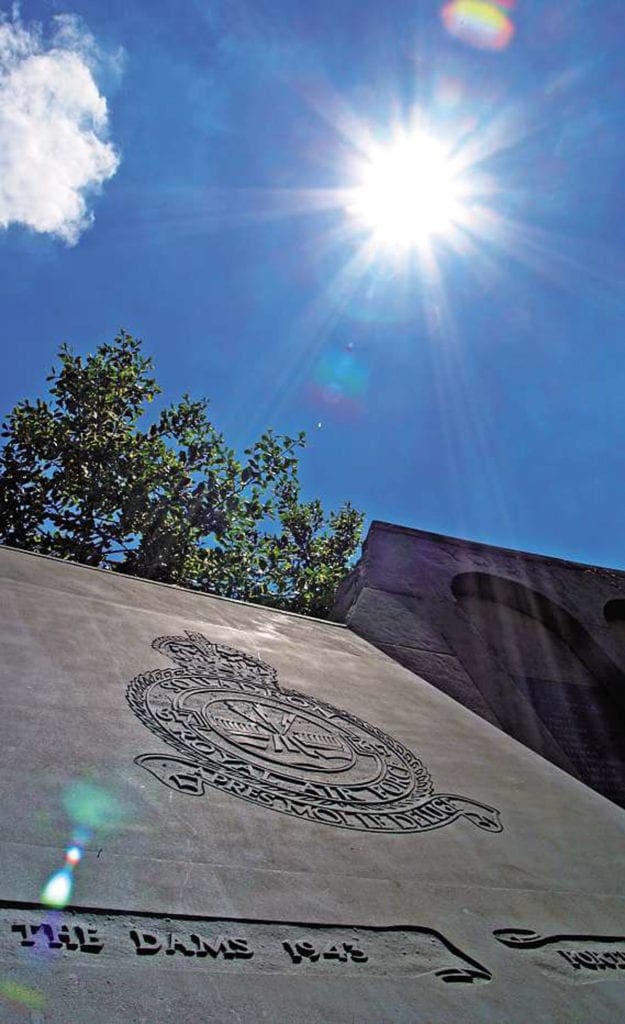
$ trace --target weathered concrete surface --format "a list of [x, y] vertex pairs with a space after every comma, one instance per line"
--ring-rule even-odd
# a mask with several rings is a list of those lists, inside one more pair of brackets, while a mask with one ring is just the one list
[[[3, 635], [1, 740], [0, 1019], [4, 1022], [164, 1024], [173, 1020], [346, 1024], [556, 1021], [615, 1024], [625, 1008], [625, 901], [623, 889], [625, 815], [622, 810], [475, 715], [344, 627], [211, 598], [0, 548]], [[77, 866], [70, 910], [51, 913], [38, 906], [42, 884], [57, 869], [80, 821], [92, 826], [84, 858]], [[246, 654], [230, 659], [220, 682], [202, 664], [201, 642], [187, 632]], [[425, 623], [410, 634], [437, 659], [453, 659], [453, 645]], [[405, 797], [393, 831], [381, 806], [409, 777], [421, 798]], [[362, 828], [345, 827], [358, 785], [376, 811], [360, 811]], [[209, 767], [219, 729], [231, 753], [218, 774]], [[328, 825], [305, 816], [313, 808], [336, 822]], [[381, 765], [378, 782], [363, 780], [373, 762]], [[241, 760], [249, 766], [249, 782], [234, 775]], [[299, 788], [287, 814], [287, 793], [295, 778]], [[266, 675], [260, 661], [277, 669], [277, 685]], [[154, 650], [155, 637], [181, 637]], [[135, 714], [124, 696], [132, 679]], [[388, 644], [390, 615], [379, 623]], [[265, 789], [256, 781], [265, 763]]]
[[367, 539], [362, 560], [340, 590], [336, 613], [351, 629], [473, 711], [616, 802], [625, 807], [625, 573], [493, 547], [375, 522]]

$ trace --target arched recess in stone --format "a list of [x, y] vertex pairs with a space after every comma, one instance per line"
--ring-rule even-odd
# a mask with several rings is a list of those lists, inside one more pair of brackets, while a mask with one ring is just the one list
[[616, 598], [606, 602], [603, 609], [603, 613], [611, 639], [617, 645], [617, 649], [625, 652], [625, 599], [621, 598]]
[[499, 668], [503, 668], [570, 760], [583, 780], [611, 799], [625, 806], [625, 675], [583, 625], [569, 612], [547, 596], [517, 581], [482, 572], [458, 574], [451, 583], [452, 593]]
[[625, 622], [625, 599], [621, 598], [609, 600], [604, 606], [603, 613], [607, 622]]

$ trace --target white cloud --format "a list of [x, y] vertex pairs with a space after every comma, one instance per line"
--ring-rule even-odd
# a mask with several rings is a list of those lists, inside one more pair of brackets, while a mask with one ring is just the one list
[[12, 19], [0, 14], [0, 228], [6, 228], [13, 223], [22, 224], [37, 232], [55, 235], [72, 246], [94, 219], [87, 200], [117, 171], [119, 157], [108, 138], [108, 115], [106, 99], [100, 94], [93, 75], [98, 56], [96, 42], [75, 17], [64, 15], [54, 18], [54, 33], [46, 40], [39, 25], [25, 26], [14, 9]]

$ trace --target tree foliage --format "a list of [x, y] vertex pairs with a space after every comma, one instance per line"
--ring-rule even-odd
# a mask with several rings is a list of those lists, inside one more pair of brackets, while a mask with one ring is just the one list
[[64, 344], [59, 351], [60, 366], [49, 374], [49, 399], [18, 402], [3, 424], [4, 447], [0, 452], [0, 540], [7, 544], [146, 578], [313, 615], [327, 615], [336, 589], [358, 545], [364, 516], [348, 503], [326, 516], [319, 500], [302, 501], [298, 476], [298, 456], [306, 441], [303, 432], [292, 438], [266, 430], [240, 460], [208, 418], [208, 401], [187, 396], [146, 420], [146, 407], [162, 392], [153, 375], [152, 360], [142, 353], [141, 342], [124, 332], [83, 359]]

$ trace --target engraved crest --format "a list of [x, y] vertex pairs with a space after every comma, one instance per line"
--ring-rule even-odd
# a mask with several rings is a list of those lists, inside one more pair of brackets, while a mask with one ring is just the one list
[[178, 667], [151, 671], [132, 680], [127, 689], [127, 700], [140, 721], [183, 757], [166, 754], [142, 754], [134, 761], [175, 791], [201, 796], [208, 785], [260, 805], [307, 820], [353, 829], [392, 833], [429, 831], [464, 817], [483, 830], [501, 832], [498, 810], [459, 796], [434, 793], [431, 777], [423, 763], [405, 746], [375, 726], [309, 695], [279, 687], [274, 668], [236, 649], [210, 642], [203, 634], [188, 632], [185, 636], [157, 637], [151, 645], [174, 661]]

